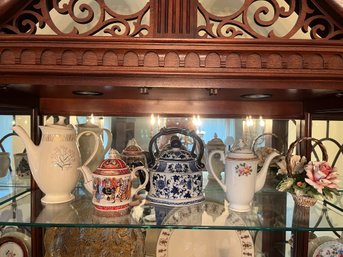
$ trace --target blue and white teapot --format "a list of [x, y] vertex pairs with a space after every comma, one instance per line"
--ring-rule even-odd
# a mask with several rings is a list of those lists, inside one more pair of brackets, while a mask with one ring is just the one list
[[[194, 132], [187, 129], [173, 128], [162, 128], [151, 140], [149, 146], [149, 152], [151, 161], [149, 165], [150, 181], [150, 188], [147, 199], [156, 204], [168, 206], [181, 206], [198, 203], [204, 200], [202, 185], [202, 170], [205, 166], [201, 161], [204, 151], [204, 147], [203, 142], [199, 136]], [[181, 143], [178, 133], [193, 139], [191, 151], [187, 150], [186, 146]], [[164, 138], [170, 138], [170, 143], [164, 146], [159, 147], [157, 142], [161, 142]]]

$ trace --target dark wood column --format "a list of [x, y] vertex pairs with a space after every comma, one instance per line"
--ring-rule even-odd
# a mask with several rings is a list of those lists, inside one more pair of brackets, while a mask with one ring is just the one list
[[[34, 222], [36, 218], [42, 210], [41, 199], [43, 195], [39, 188], [37, 184], [31, 174], [31, 192], [32, 190], [31, 197], [31, 222]], [[31, 242], [32, 244], [31, 251], [32, 256], [44, 256], [44, 246], [43, 241], [44, 235], [43, 228], [36, 227], [32, 227], [31, 232], [31, 238], [32, 238]], [[38, 113], [38, 108], [33, 108], [31, 115], [31, 136], [34, 143], [38, 145], [40, 141], [40, 131], [38, 125], [43, 124], [42, 117]]]
[[[294, 257], [303, 256], [307, 256], [308, 252], [308, 248], [309, 232], [293, 232], [293, 241], [292, 256]], [[293, 223], [293, 227], [309, 227], [309, 209], [302, 207], [295, 206], [294, 210]], [[300, 132], [299, 137], [311, 137], [311, 133], [312, 127], [311, 128], [312, 120], [312, 116], [309, 112], [305, 112], [305, 118], [301, 121]], [[311, 148], [311, 141], [308, 140], [301, 144], [297, 152], [298, 154], [306, 156], [307, 159], [310, 160]]]
[[158, 37], [162, 38], [166, 37], [171, 38], [194, 38], [196, 34], [197, 16], [195, 0], [152, 0], [151, 11], [151, 15], [153, 27], [154, 28], [153, 37]]

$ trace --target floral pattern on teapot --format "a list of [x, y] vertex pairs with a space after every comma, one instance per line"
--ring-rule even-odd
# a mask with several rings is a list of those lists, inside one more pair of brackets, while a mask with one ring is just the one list
[[185, 152], [184, 150], [181, 150], [177, 151], [167, 151], [162, 153], [160, 157], [162, 159], [171, 159], [176, 160], [189, 161], [193, 159], [188, 152]]
[[236, 168], [236, 174], [237, 172], [238, 176], [247, 176], [251, 175], [253, 171], [252, 166], [247, 164], [244, 162], [242, 163], [241, 163], [237, 165], [236, 164], [235, 170]]
[[201, 195], [202, 191], [202, 178], [201, 174], [180, 175], [176, 174], [170, 175], [158, 173], [153, 175], [153, 184], [155, 191], [152, 195], [153, 196], [161, 198], [174, 199], [189, 199], [195, 196]]
[[155, 165], [153, 168], [154, 171], [159, 172], [179, 173], [196, 172], [198, 171], [196, 166], [195, 162], [183, 163], [178, 162], [172, 163], [161, 160], [160, 161], [159, 165]]
[[[162, 128], [151, 140], [149, 144], [149, 151], [151, 162], [149, 166], [151, 167], [150, 174], [150, 187], [147, 199], [153, 203], [168, 206], [179, 206], [198, 203], [204, 200], [204, 196], [202, 192], [202, 169], [204, 165], [201, 161], [204, 149], [202, 140], [194, 131], [190, 131], [186, 129], [174, 128]], [[179, 138], [179, 134], [189, 137], [193, 139], [192, 149], [189, 151], [186, 146], [182, 144], [181, 138]], [[164, 145], [159, 146], [157, 142], [160, 137], [165, 137], [170, 141]]]
[[190, 154], [184, 150], [177, 150], [173, 149], [175, 150], [168, 150], [162, 153], [159, 159], [159, 163], [155, 165], [152, 169], [157, 172], [164, 172], [179, 173], [184, 172], [182, 173], [193, 172], [197, 172], [200, 170], [197, 166], [196, 161], [192, 158]]
[[76, 153], [73, 149], [63, 146], [60, 147], [56, 147], [51, 155], [51, 162], [54, 167], [58, 167], [62, 170], [69, 169], [76, 160]]
[[[73, 125], [65, 125], [65, 117], [60, 116], [58, 122], [54, 124], [48, 124], [45, 126], [39, 126], [42, 133], [42, 137], [39, 145], [34, 144], [26, 131], [20, 126], [16, 124], [13, 128], [14, 132], [24, 141], [31, 173], [38, 186], [45, 195], [41, 200], [45, 204], [57, 204], [69, 202], [75, 198], [73, 192], [79, 179], [79, 169], [83, 166], [88, 164], [95, 155], [99, 142], [97, 141], [92, 145], [93, 149], [90, 154], [89, 159], [81, 164], [81, 160], [78, 147], [79, 140], [85, 133], [80, 133], [77, 137]], [[97, 137], [93, 132], [89, 132], [93, 137]]]

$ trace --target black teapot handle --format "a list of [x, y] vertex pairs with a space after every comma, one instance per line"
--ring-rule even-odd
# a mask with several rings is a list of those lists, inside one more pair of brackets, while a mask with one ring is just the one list
[[[181, 128], [161, 128], [159, 132], [152, 137], [149, 144], [149, 149], [150, 161], [149, 165], [150, 167], [154, 165], [157, 156], [159, 155], [160, 151], [157, 144], [157, 140], [160, 136], [174, 134], [183, 134], [183, 135], [191, 137], [193, 140], [193, 144], [191, 152], [191, 156], [197, 159], [197, 163], [201, 169], [205, 166], [201, 161], [204, 151], [204, 145], [202, 139], [198, 136], [194, 130], [190, 131], [189, 129]], [[200, 144], [199, 145], [199, 153], [195, 154], [196, 147], [196, 143]], [[155, 152], [153, 152], [153, 145], [155, 149]]]

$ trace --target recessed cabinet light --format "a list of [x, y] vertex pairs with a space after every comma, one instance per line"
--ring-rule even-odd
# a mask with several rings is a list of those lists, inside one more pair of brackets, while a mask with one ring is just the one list
[[270, 94], [245, 94], [240, 96], [241, 98], [250, 99], [254, 99], [258, 100], [270, 98], [273, 96]]
[[80, 90], [82, 91], [75, 91], [71, 92], [75, 95], [84, 96], [100, 96], [104, 94], [102, 92], [94, 91], [84, 91]]

